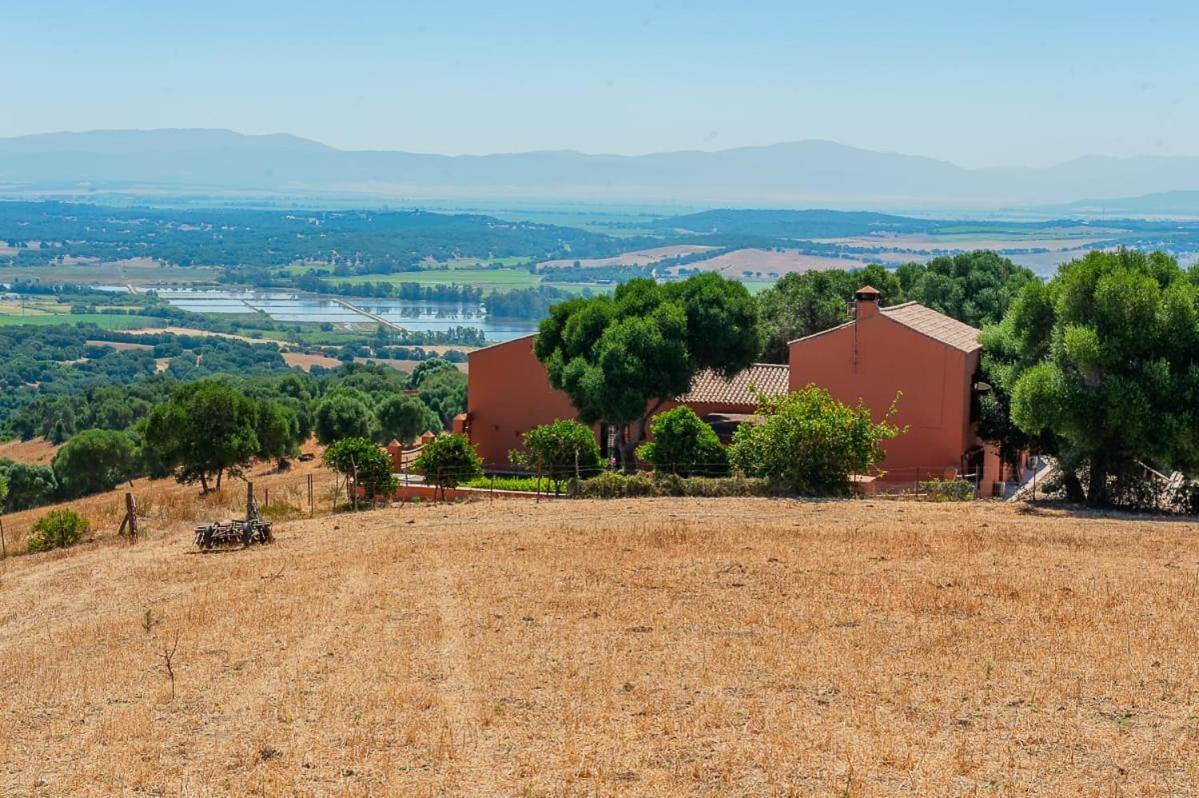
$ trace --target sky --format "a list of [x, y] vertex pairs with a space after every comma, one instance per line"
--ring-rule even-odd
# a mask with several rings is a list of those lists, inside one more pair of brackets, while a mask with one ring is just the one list
[[355, 2], [258, 1], [126, 2], [0, 0], [0, 75], [4, 76], [0, 137], [64, 130], [188, 127], [228, 128], [246, 133], [293, 133], [340, 148], [469, 154], [555, 149], [628, 154], [687, 149], [711, 150], [810, 139], [939, 158], [967, 166], [1046, 165], [1089, 154], [1199, 155], [1199, 45], [1199, 4], [1192, 2], [1087, 3], [1062, 0], [1031, 2], [704, 2], [677, 0], [654, 2]]

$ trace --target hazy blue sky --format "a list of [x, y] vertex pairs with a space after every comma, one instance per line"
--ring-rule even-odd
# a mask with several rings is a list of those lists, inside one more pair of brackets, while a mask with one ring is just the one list
[[4, 83], [0, 135], [99, 128], [225, 127], [251, 133], [290, 132], [343, 148], [478, 153], [561, 148], [626, 153], [688, 148], [711, 149], [811, 138], [943, 158], [970, 166], [1049, 163], [1083, 154], [1199, 154], [1199, 4], [1192, 2], [987, 2], [817, 2], [471, 2], [140, 2], [61, 0], [52, 3], [0, 0], [0, 70]]

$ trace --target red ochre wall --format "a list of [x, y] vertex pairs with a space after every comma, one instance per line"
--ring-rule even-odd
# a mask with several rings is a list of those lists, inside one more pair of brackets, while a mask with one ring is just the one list
[[[478, 350], [469, 355], [468, 384], [468, 413], [469, 437], [487, 466], [500, 468], [509, 465], [508, 452], [521, 445], [521, 435], [536, 426], [560, 419], [575, 419], [577, 414], [568, 397], [550, 386], [544, 366], [537, 360], [532, 350], [534, 338], [530, 336]], [[752, 413], [754, 406], [714, 403], [692, 403], [692, 408], [701, 416], [711, 413]], [[658, 411], [663, 412], [677, 406], [677, 402], [667, 402]]]
[[536, 426], [560, 419], [574, 419], [577, 414], [568, 397], [550, 386], [545, 368], [531, 351], [535, 337], [529, 336], [472, 352], [469, 357], [468, 384], [469, 437], [487, 466], [502, 467], [509, 465], [508, 452], [521, 446], [521, 435]]
[[897, 389], [902, 393], [891, 421], [900, 427], [909, 426], [908, 432], [884, 444], [887, 459], [880, 466], [888, 472], [883, 479], [889, 482], [912, 481], [937, 476], [950, 476], [961, 467], [962, 455], [975, 443], [970, 417], [972, 378], [977, 367], [979, 352], [965, 353], [908, 328], [867, 305], [858, 322], [791, 343], [789, 389], [794, 392], [812, 384], [825, 388], [840, 402], [855, 405], [861, 399], [871, 410], [875, 422], [881, 420], [895, 399]]

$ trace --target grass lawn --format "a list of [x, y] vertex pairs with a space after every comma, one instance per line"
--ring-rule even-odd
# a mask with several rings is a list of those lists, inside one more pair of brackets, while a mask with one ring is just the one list
[[34, 325], [45, 326], [92, 323], [102, 329], [111, 330], [138, 329], [159, 320], [153, 317], [124, 314], [82, 314], [54, 313], [52, 314], [26, 316], [6, 314], [0, 314], [0, 326]]
[[345, 282], [356, 284], [385, 282], [393, 284], [414, 283], [422, 285], [445, 285], [449, 284], [468, 285], [486, 289], [509, 289], [534, 287], [541, 282], [541, 278], [522, 269], [480, 269], [456, 268], [444, 270], [428, 270], [380, 275], [363, 275], [341, 278], [328, 278], [334, 282]]

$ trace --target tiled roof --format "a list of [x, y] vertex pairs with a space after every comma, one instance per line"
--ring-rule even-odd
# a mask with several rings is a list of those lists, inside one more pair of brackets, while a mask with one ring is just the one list
[[965, 352], [972, 352], [982, 347], [979, 341], [980, 330], [915, 302], [907, 303], [881, 308], [880, 312], [889, 318], [942, 343]]
[[787, 365], [758, 363], [726, 379], [713, 371], [705, 371], [696, 375], [687, 394], [680, 400], [689, 403], [716, 403], [755, 406], [757, 402], [756, 391], [772, 397], [787, 394], [789, 383], [789, 369]]

